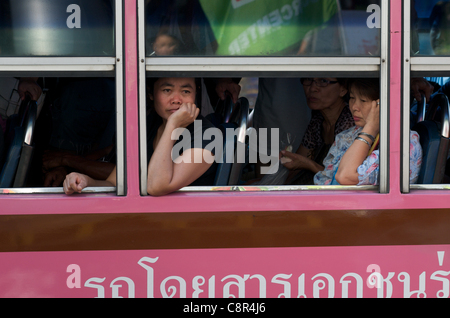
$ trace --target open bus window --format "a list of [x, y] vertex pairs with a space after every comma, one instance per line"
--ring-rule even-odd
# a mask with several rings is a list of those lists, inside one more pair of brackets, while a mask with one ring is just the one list
[[185, 2], [161, 0], [146, 1], [146, 56], [182, 55], [187, 56], [205, 55], [234, 56], [291, 56], [300, 55], [355, 56], [380, 56], [380, 7], [378, 1], [339, 1], [333, 0], [311, 1], [288, 0], [263, 2], [254, 0], [238, 1], [218, 1], [198, 0]]
[[[404, 95], [411, 89], [411, 97], [405, 96], [403, 108], [405, 114], [409, 114], [409, 128], [418, 133], [423, 153], [423, 159], [417, 184], [411, 184], [410, 189], [442, 189], [447, 187], [441, 185], [450, 183], [450, 167], [447, 163], [449, 148], [449, 128], [448, 81], [448, 67], [444, 61], [437, 61], [450, 53], [449, 18], [450, 7], [448, 1], [431, 1], [415, 0], [410, 2], [411, 7], [410, 20], [411, 33], [410, 44], [410, 72], [404, 80]], [[403, 185], [402, 191], [408, 192], [406, 177], [408, 173], [408, 165], [404, 158], [402, 176]], [[408, 120], [405, 116], [403, 134], [405, 135]], [[407, 145], [403, 143], [403, 152], [407, 152]], [[411, 161], [413, 154], [409, 153], [409, 157]], [[405, 55], [408, 49], [405, 45]], [[410, 141], [414, 136], [410, 136]]]
[[448, 128], [450, 124], [449, 120], [450, 106], [448, 101], [450, 94], [450, 84], [449, 77], [425, 77], [432, 87], [432, 93], [428, 98], [422, 95], [420, 100], [414, 99], [411, 104], [410, 119], [410, 124], [411, 130], [416, 131], [419, 135], [423, 153], [423, 159], [421, 168], [417, 183], [419, 188], [423, 185], [442, 184], [446, 184], [450, 183], [450, 161], [448, 161], [450, 147], [450, 133]]
[[96, 179], [106, 179], [115, 167], [116, 151], [116, 124], [115, 79], [107, 77], [87, 77], [57, 78], [53, 77], [29, 78], [0, 77], [0, 105], [1, 161], [2, 171], [0, 177], [0, 188], [60, 188], [67, 174], [71, 172], [78, 172], [86, 174]]
[[0, 5], [0, 56], [26, 57], [31, 56], [115, 56], [114, 33], [114, 0], [80, 0], [75, 2], [70, 0], [49, 1], [43, 0], [1, 0]]
[[[191, 191], [231, 190], [235, 186], [250, 189], [283, 190], [301, 189], [308, 186], [348, 185], [375, 186], [379, 184], [379, 134], [385, 132], [379, 132], [379, 78], [352, 79], [327, 77], [283, 78], [246, 78], [238, 79], [224, 78], [220, 79], [200, 78], [149, 78], [147, 80], [147, 162], [149, 171], [146, 179], [151, 181], [156, 170], [150, 166], [159, 167], [153, 153], [158, 149], [164, 149], [158, 144], [171, 116], [177, 116], [183, 104], [195, 102], [201, 113], [182, 128], [187, 127], [178, 139], [174, 139], [166, 155], [173, 163], [186, 149], [197, 148], [211, 150], [215, 156], [213, 164], [193, 179], [191, 184], [185, 183], [182, 190]], [[345, 179], [348, 174], [336, 174], [346, 150], [358, 139], [354, 157], [361, 151], [366, 154], [355, 167], [356, 175], [351, 175], [355, 180]], [[191, 83], [195, 88], [196, 96], [184, 96], [182, 91], [177, 92], [176, 85], [181, 82]], [[165, 107], [158, 104], [156, 92], [160, 88], [169, 97]], [[223, 82], [228, 84], [224, 101], [220, 98]], [[232, 91], [239, 82], [241, 86], [241, 92], [233, 97]], [[160, 87], [161, 82], [166, 86]]]

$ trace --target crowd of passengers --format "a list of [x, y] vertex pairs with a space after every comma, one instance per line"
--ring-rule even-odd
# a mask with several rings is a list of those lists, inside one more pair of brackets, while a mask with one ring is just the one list
[[[301, 82], [308, 107], [312, 114], [300, 145], [297, 149], [275, 149], [281, 163], [290, 173], [282, 180], [282, 184], [315, 185], [377, 185], [379, 181], [379, 130], [380, 98], [379, 79], [301, 78]], [[41, 172], [41, 185], [34, 177], [35, 186], [63, 186], [65, 193], [70, 194], [82, 191], [85, 187], [116, 186], [115, 152], [115, 109], [113, 80], [98, 78], [76, 79], [61, 79], [55, 87], [55, 92], [46, 94], [49, 101], [43, 109], [36, 126], [40, 140], [36, 141], [39, 146], [35, 154], [34, 164], [42, 165], [37, 170]], [[213, 185], [217, 166], [214, 149], [205, 149], [210, 140], [204, 140], [200, 147], [192, 139], [190, 148], [184, 148], [179, 158], [172, 158], [172, 149], [179, 140], [172, 140], [172, 133], [177, 129], [188, 129], [194, 137], [194, 120], [202, 120], [202, 131], [215, 126], [201, 114], [197, 103], [202, 87], [200, 78], [148, 78], [148, 96], [147, 149], [148, 167], [147, 190], [149, 194], [157, 196], [168, 194], [188, 185]], [[415, 184], [420, 170], [422, 154], [418, 133], [410, 131], [410, 182]], [[222, 99], [227, 91], [237, 101], [241, 86], [234, 80], [223, 79], [215, 81], [217, 95]], [[27, 94], [38, 100], [42, 92], [36, 80], [27, 78], [19, 83], [19, 92], [22, 98]], [[421, 93], [429, 97], [434, 88], [424, 79], [412, 79], [413, 90], [419, 99]], [[291, 108], [304, 107], [300, 104], [292, 104]], [[256, 180], [245, 180], [250, 183]]]
[[[256, 175], [241, 182], [257, 184], [271, 183], [294, 185], [377, 185], [379, 181], [379, 136], [380, 106], [380, 92], [379, 79], [307, 78], [258, 78], [259, 89], [253, 116], [253, 126], [258, 130], [275, 128], [279, 130], [281, 148], [263, 153], [279, 159], [281, 166], [277, 173], [289, 171], [278, 178], [268, 178], [259, 174], [262, 163], [256, 163]], [[115, 95], [114, 80], [107, 78], [65, 78], [56, 80], [47, 94], [36, 125], [35, 152], [28, 186], [62, 186], [67, 194], [81, 192], [85, 187], [116, 186], [115, 151]], [[239, 79], [218, 79], [205, 81], [193, 78], [149, 78], [147, 85], [148, 102], [147, 137], [147, 155], [148, 163], [147, 192], [152, 195], [164, 195], [190, 185], [212, 185], [216, 174], [215, 149], [206, 149], [209, 142], [204, 140], [200, 146], [191, 141], [191, 147], [178, 154], [179, 158], [172, 158], [172, 150], [178, 141], [171, 138], [173, 132], [179, 128], [189, 130], [193, 136], [194, 120], [201, 120], [203, 131], [215, 125], [207, 119], [207, 115], [215, 111], [216, 100], [223, 100], [228, 93], [236, 103], [240, 93]], [[184, 55], [215, 55], [218, 45], [206, 14], [199, 1], [180, 2], [155, 0], [146, 2], [146, 51], [149, 56]], [[282, 49], [281, 55], [323, 54], [335, 56], [341, 54], [341, 44], [327, 39], [339, 39], [336, 15], [327, 21], [317, 20], [318, 26], [293, 45]], [[410, 183], [416, 183], [420, 169], [422, 154], [418, 133], [410, 131]], [[42, 93], [41, 87], [44, 79], [27, 78], [20, 80], [17, 90], [23, 100], [27, 94], [37, 101]], [[411, 79], [412, 96], [419, 101], [422, 93], [429, 99], [435, 88], [422, 78]], [[364, 10], [372, 1], [340, 1], [341, 8], [349, 10]], [[414, 54], [419, 50], [417, 32], [413, 28], [411, 41]], [[414, 0], [411, 5], [412, 21], [417, 21]], [[3, 119], [1, 131], [8, 135], [8, 122]], [[314, 31], [316, 40], [321, 40], [322, 46], [311, 45]], [[373, 51], [364, 53], [378, 55], [376, 46]], [[5, 136], [6, 150], [10, 140]], [[267, 143], [271, 145], [269, 133]], [[268, 52], [275, 53], [267, 46]], [[111, 6], [109, 0], [103, 1]]]

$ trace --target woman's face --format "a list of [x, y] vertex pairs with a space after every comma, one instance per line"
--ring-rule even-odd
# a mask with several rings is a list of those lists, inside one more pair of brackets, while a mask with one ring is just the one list
[[373, 106], [377, 101], [370, 98], [365, 97], [359, 94], [359, 92], [350, 90], [349, 107], [353, 116], [354, 121], [356, 126], [360, 127], [364, 127], [366, 124], [368, 116]]
[[150, 94], [150, 99], [154, 101], [154, 107], [156, 112], [163, 120], [167, 121], [167, 119], [185, 103], [195, 103], [196, 92], [195, 79], [193, 78], [160, 78], [155, 82], [153, 94]]
[[[347, 93], [347, 89], [339, 84], [336, 78], [313, 78], [310, 86], [304, 85], [303, 86], [307, 100], [308, 107], [313, 110], [324, 110], [338, 106], [342, 104], [342, 99], [345, 95]], [[327, 81], [330, 81], [326, 87], [320, 87], [318, 83], [323, 83]]]

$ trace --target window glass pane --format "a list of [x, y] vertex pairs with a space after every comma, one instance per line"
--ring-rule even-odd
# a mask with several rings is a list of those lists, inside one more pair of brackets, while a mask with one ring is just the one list
[[[448, 99], [450, 95], [450, 84], [449, 77], [425, 77], [432, 86], [428, 91], [432, 93], [429, 99], [424, 98], [419, 102], [414, 98], [412, 102], [410, 116], [410, 124], [411, 130], [416, 132], [419, 136], [423, 154], [422, 161], [417, 184], [437, 184], [450, 183], [450, 164], [447, 160], [448, 156], [450, 143], [449, 123], [449, 108]], [[414, 167], [413, 162], [417, 160], [417, 152], [414, 152], [414, 148], [410, 146], [410, 165]], [[411, 82], [412, 86], [424, 80], [421, 78], [414, 78]], [[414, 142], [414, 137], [411, 137], [411, 146]], [[417, 86], [423, 89], [423, 85]], [[410, 174], [413, 172], [410, 166]]]
[[[112, 171], [115, 165], [116, 122], [115, 79], [108, 77], [87, 77], [57, 78], [51, 77], [29, 78], [0, 77], [0, 135], [0, 165], [2, 169], [0, 176], [0, 188], [20, 188], [61, 187], [66, 175], [71, 172], [81, 172], [95, 179], [105, 180]], [[25, 101], [20, 100], [22, 93], [26, 95]]]
[[346, 1], [327, 0], [313, 1], [287, 0], [274, 1], [268, 0], [219, 0], [215, 1], [205, 0], [184, 1], [170, 0], [147, 0], [146, 11], [146, 56], [181, 55], [187, 56], [204, 55], [237, 56], [294, 56], [299, 55], [354, 56], [379, 55], [381, 15], [379, 1]]
[[1, 0], [0, 5], [0, 56], [114, 56], [114, 23], [113, 0]]
[[430, 0], [411, 0], [411, 54], [430, 55], [450, 55], [450, 4], [448, 1]]

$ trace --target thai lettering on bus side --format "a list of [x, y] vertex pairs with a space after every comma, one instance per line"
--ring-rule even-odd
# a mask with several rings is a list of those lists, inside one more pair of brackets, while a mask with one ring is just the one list
[[68, 17], [66, 21], [66, 23], [67, 27], [71, 29], [76, 28], [81, 28], [81, 10], [79, 5], [74, 4], [70, 4], [67, 8], [66, 13], [71, 13]]
[[[143, 256], [136, 263], [147, 271], [147, 281], [135, 281], [129, 277], [120, 276], [112, 280], [109, 285], [111, 298], [122, 298], [126, 291], [129, 298], [134, 298], [136, 294], [136, 286], [139, 286], [140, 298], [144, 289], [148, 298], [155, 298], [155, 288], [159, 286], [160, 294], [156, 297], [170, 298], [177, 297], [184, 298], [188, 297], [199, 298], [201, 293], [210, 298], [220, 297], [229, 298], [245, 298], [252, 281], [258, 282], [257, 287], [251, 291], [253, 298], [255, 292], [262, 298], [266, 298], [269, 291], [272, 296], [276, 287], [279, 298], [289, 298], [293, 296], [299, 298], [311, 297], [316, 298], [334, 298], [336, 294], [343, 298], [355, 297], [363, 298], [365, 292], [369, 298], [375, 295], [369, 291], [376, 287], [376, 298], [389, 298], [402, 296], [406, 298], [424, 298], [428, 296], [440, 298], [448, 298], [450, 291], [450, 271], [438, 270], [427, 275], [427, 271], [423, 270], [419, 275], [418, 283], [416, 278], [412, 279], [410, 274], [404, 270], [399, 273], [387, 271], [382, 275], [380, 266], [376, 264], [367, 265], [366, 273], [370, 273], [366, 280], [367, 289], [364, 288], [364, 281], [360, 274], [353, 272], [341, 273], [337, 276], [324, 272], [316, 273], [304, 273], [277, 274], [271, 277], [260, 274], [245, 274], [241, 275], [231, 274], [224, 277], [215, 275], [209, 276], [197, 275], [189, 279], [173, 275], [162, 279], [160, 274], [156, 280], [153, 266], [160, 258]], [[107, 283], [103, 285], [108, 277], [91, 277], [82, 284], [81, 267], [76, 264], [70, 264], [67, 268], [66, 272], [71, 274], [67, 277], [66, 283], [67, 287], [79, 289], [84, 287], [97, 289], [97, 298], [106, 298]], [[443, 262], [445, 251], [437, 251], [439, 266], [443, 266]], [[419, 286], [416, 291], [412, 285]], [[416, 270], [414, 276], [419, 274]]]

